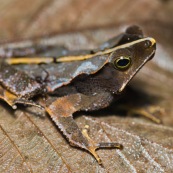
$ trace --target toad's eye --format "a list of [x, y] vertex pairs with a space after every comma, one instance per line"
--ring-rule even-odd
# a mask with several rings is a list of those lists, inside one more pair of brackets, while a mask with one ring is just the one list
[[125, 70], [129, 68], [131, 64], [131, 60], [130, 57], [128, 57], [120, 56], [119, 58], [114, 61], [114, 67], [118, 69], [119, 70]]

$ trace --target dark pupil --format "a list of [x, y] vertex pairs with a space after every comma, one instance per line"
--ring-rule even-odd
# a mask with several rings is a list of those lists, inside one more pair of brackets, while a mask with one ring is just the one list
[[118, 66], [123, 67], [128, 65], [129, 64], [129, 60], [127, 59], [120, 59], [117, 63]]

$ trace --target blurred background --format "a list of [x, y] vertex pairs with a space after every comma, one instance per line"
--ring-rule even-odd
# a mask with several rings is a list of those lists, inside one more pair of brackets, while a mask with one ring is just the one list
[[96, 1], [88, 0], [29, 0], [0, 0], [0, 42], [19, 39], [33, 38], [38, 37], [57, 34], [58, 33], [67, 32], [86, 29], [101, 28], [116, 26], [120, 26], [123, 24], [135, 23], [139, 23], [151, 29], [154, 27], [162, 27], [162, 35], [167, 36], [166, 32], [170, 32], [172, 30], [173, 20], [173, 1], [169, 0], [135, 0], [131, 1], [125, 0], [117, 1], [119, 0], [94, 0]]

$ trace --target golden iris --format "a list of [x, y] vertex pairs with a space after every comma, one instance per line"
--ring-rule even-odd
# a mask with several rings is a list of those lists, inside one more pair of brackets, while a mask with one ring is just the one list
[[124, 70], [128, 69], [131, 64], [131, 60], [130, 57], [126, 57], [122, 56], [120, 57], [114, 61], [114, 64], [115, 68], [119, 69], [120, 70]]

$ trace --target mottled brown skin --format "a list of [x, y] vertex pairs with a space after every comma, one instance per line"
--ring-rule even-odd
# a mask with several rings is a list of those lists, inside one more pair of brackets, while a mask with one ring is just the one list
[[[72, 79], [79, 75], [78, 74], [72, 75], [72, 68], [75, 74], [75, 70], [80, 66], [78, 61], [74, 62], [67, 65], [67, 63], [63, 63], [56, 65], [52, 73], [52, 66], [50, 66], [50, 70], [45, 64], [42, 69], [40, 65], [35, 68], [40, 70], [38, 71], [32, 70], [32, 66], [28, 67], [28, 71], [24, 70], [26, 72], [21, 71], [21, 65], [20, 65], [19, 70], [3, 61], [0, 64], [0, 83], [2, 84], [0, 98], [4, 100], [11, 106], [16, 109], [16, 103], [22, 103], [27, 105], [31, 105], [40, 106], [29, 99], [38, 94], [45, 92], [47, 88], [47, 91], [51, 92], [63, 85], [71, 82]], [[98, 49], [79, 52], [71, 52], [66, 50], [68, 55], [84, 55], [89, 53], [93, 54], [98, 51], [114, 47], [137, 40], [143, 37], [143, 34], [141, 30], [138, 26], [131, 26], [127, 28], [126, 32], [115, 37], [102, 44]], [[60, 49], [60, 47], [50, 47], [35, 45], [34, 47], [18, 48], [9, 49], [8, 47], [3, 49], [4, 54], [0, 55], [7, 58], [10, 56], [14, 57], [19, 56], [28, 56], [33, 54], [31, 53], [38, 54], [45, 51], [46, 55], [49, 49]], [[94, 58], [88, 60], [98, 67], [96, 70], [89, 70], [89, 69], [84, 72], [88, 74], [97, 72], [107, 58], [104, 54], [104, 58], [100, 59], [100, 56], [92, 62]], [[43, 81], [48, 77], [46, 76], [50, 76], [46, 83], [47, 87], [43, 84]], [[65, 47], [60, 51], [58, 51], [59, 56], [61, 56], [60, 52], [65, 51]], [[42, 77], [43, 70], [47, 75]], [[51, 78], [59, 79], [54, 82]], [[19, 65], [21, 62], [21, 58], [19, 58]], [[63, 72], [62, 69], [65, 65], [65, 69]], [[34, 76], [29, 72], [33, 71]], [[66, 76], [74, 76], [72, 78]], [[66, 81], [63, 80], [66, 79]], [[18, 58], [13, 58], [16, 59]]]
[[[149, 41], [145, 41], [117, 50], [109, 55], [113, 60], [121, 56], [128, 56], [132, 58], [131, 66], [127, 69], [123, 71], [116, 69], [111, 62], [106, 64], [101, 70], [96, 73], [92, 75], [83, 75], [79, 76], [72, 81], [68, 87], [72, 87], [68, 91], [73, 90], [73, 94], [65, 93], [64, 92], [64, 96], [57, 99], [48, 106], [47, 105], [46, 110], [63, 133], [67, 138], [71, 144], [87, 150], [93, 154], [100, 163], [100, 160], [95, 151], [99, 146], [101, 144], [96, 144], [90, 139], [86, 138], [85, 134], [83, 134], [76, 124], [72, 117], [74, 112], [82, 110], [89, 111], [101, 109], [109, 105], [113, 99], [119, 98], [117, 94], [121, 93], [121, 89], [124, 83], [126, 85], [141, 67], [154, 55], [155, 49], [155, 44], [153, 44]], [[56, 92], [59, 93], [62, 88], [57, 89]]]
[[[101, 143], [95, 143], [88, 135], [86, 129], [81, 131], [73, 118], [73, 114], [78, 111], [91, 111], [101, 109], [106, 107], [111, 103], [113, 99], [117, 99], [119, 94], [123, 91], [125, 87], [143, 65], [154, 56], [156, 47], [155, 40], [151, 38], [144, 38], [142, 39], [138, 39], [129, 43], [123, 44], [114, 48], [109, 51], [99, 55], [94, 56], [91, 58], [78, 63], [81, 65], [74, 65], [78, 62], [71, 62], [58, 64], [56, 65], [60, 76], [61, 74], [62, 67], [66, 68], [77, 67], [76, 71], [69, 73], [65, 71], [66, 76], [62, 78], [66, 81], [58, 80], [59, 84], [51, 85], [54, 81], [52, 77], [51, 71], [47, 70], [51, 74], [47, 82], [44, 83], [44, 88], [48, 90], [47, 95], [54, 95], [54, 99], [46, 100], [47, 105], [40, 103], [45, 109], [59, 128], [63, 133], [71, 145], [82, 148], [90, 152], [101, 164], [101, 160], [95, 151], [97, 148], [106, 147], [110, 148], [114, 147], [121, 148], [121, 145], [116, 143], [109, 143], [105, 144]], [[32, 106], [32, 100], [30, 101], [31, 98], [39, 93], [43, 92], [42, 86], [38, 81], [34, 80], [34, 76], [30, 77], [26, 74], [27, 70], [23, 72], [14, 68], [10, 68], [9, 64], [3, 63], [0, 67], [0, 82], [2, 86], [0, 89], [1, 98], [11, 105], [18, 103], [31, 104]], [[127, 56], [130, 63], [126, 68], [122, 69], [115, 65], [116, 61]], [[87, 68], [81, 72], [81, 68], [86, 68], [82, 64], [83, 62], [88, 64], [89, 62], [93, 68], [89, 72]], [[9, 68], [12, 72], [4, 73], [4, 70]], [[13, 80], [14, 75], [17, 75], [17, 81]], [[100, 63], [99, 59], [103, 61], [98, 67], [96, 63]], [[25, 82], [20, 84], [20, 78]], [[8, 82], [6, 75], [11, 78]], [[48, 89], [50, 88], [55, 88], [52, 90]], [[7, 100], [9, 96], [10, 101]], [[61, 75], [64, 75], [63, 71]], [[130, 32], [134, 32], [130, 30]], [[18, 77], [18, 73], [20, 77]], [[17, 86], [19, 86], [19, 90]]]
[[19, 103], [41, 107], [42, 106], [38, 105], [31, 100], [27, 100], [30, 98], [40, 93], [43, 89], [43, 85], [42, 85], [32, 78], [30, 77], [25, 73], [14, 68], [10, 65], [4, 62], [0, 63], [0, 82], [2, 86], [0, 88], [0, 98], [1, 98], [7, 102], [8, 104], [14, 108], [16, 108], [15, 104], [18, 103]]
[[[30, 77], [25, 73], [21, 71], [17, 70], [10, 65], [2, 62], [0, 65], [0, 82], [5, 88], [9, 90], [13, 93], [17, 95], [19, 97], [29, 98], [39, 93], [41, 86], [38, 82]], [[24, 82], [21, 82], [22, 81]]]

